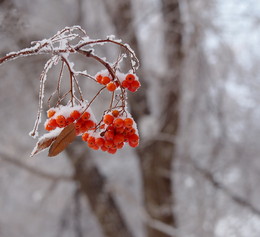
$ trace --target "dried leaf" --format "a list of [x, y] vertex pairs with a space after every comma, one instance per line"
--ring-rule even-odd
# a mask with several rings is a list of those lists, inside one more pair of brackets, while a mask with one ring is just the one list
[[36, 145], [33, 150], [30, 156], [32, 157], [33, 156], [49, 147], [56, 139], [56, 137], [43, 137], [41, 138], [40, 138], [36, 144]]
[[49, 152], [48, 156], [50, 156], [50, 157], [58, 155], [61, 152], [74, 140], [76, 136], [76, 131], [74, 122], [63, 129], [62, 131], [58, 136], [51, 146], [49, 150]]

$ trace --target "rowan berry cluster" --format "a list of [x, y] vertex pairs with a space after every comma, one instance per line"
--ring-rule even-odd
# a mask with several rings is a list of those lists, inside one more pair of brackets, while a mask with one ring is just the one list
[[[51, 56], [47, 61], [40, 76], [39, 103], [36, 119], [33, 129], [29, 134], [34, 138], [38, 137], [38, 131], [42, 118], [42, 113], [44, 106], [48, 105], [47, 118], [44, 127], [48, 132], [40, 137], [31, 155], [33, 156], [49, 147], [49, 156], [54, 156], [60, 153], [74, 140], [76, 136], [82, 136], [82, 139], [87, 142], [88, 146], [96, 150], [99, 149], [113, 154], [127, 143], [132, 147], [138, 146], [139, 142], [139, 138], [136, 125], [131, 115], [127, 110], [127, 91], [136, 92], [141, 85], [137, 76], [136, 72], [139, 66], [139, 61], [131, 47], [113, 36], [108, 36], [103, 39], [93, 39], [79, 26], [73, 26], [64, 28], [48, 39], [32, 42], [33, 46], [16, 52], [12, 52], [0, 59], [0, 64], [23, 56], [47, 54]], [[106, 91], [111, 92], [108, 96], [108, 100], [100, 106], [104, 106], [102, 118], [97, 121], [91, 109], [94, 103], [101, 93]], [[59, 68], [58, 76], [56, 79], [57, 85], [54, 90], [50, 95], [47, 101], [45, 101], [45, 87], [50, 71], [54, 67]], [[104, 44], [117, 46], [120, 52], [115, 59], [111, 55], [107, 55], [111, 59], [107, 61], [105, 55], [94, 54], [93, 47], [102, 47]], [[87, 63], [85, 68], [77, 67], [77, 61], [86, 58], [91, 59], [104, 69], [98, 72], [95, 76], [89, 74]], [[103, 86], [88, 100], [84, 99], [94, 93], [87, 93], [87, 86], [83, 80], [91, 80]]]
[[132, 92], [136, 92], [141, 85], [137, 76], [133, 74], [129, 74], [117, 73], [117, 80], [115, 80], [113, 81], [111, 77], [109, 77], [107, 72], [103, 72], [96, 75], [95, 79], [99, 84], [106, 85], [107, 90], [112, 92], [113, 91], [114, 91], [121, 86], [123, 88], [127, 89]]
[[128, 143], [132, 147], [137, 147], [139, 143], [139, 138], [136, 125], [134, 121], [127, 112], [126, 116], [121, 115], [118, 110], [113, 110], [112, 112], [104, 115], [102, 120], [99, 126], [99, 132], [94, 131], [92, 132], [87, 132], [82, 135], [82, 140], [86, 142], [91, 149], [97, 150], [101, 149], [102, 151], [107, 152], [112, 154], [116, 153], [118, 149], [124, 148], [125, 143]]
[[47, 131], [51, 131], [57, 128], [63, 128], [73, 123], [75, 123], [76, 135], [79, 135], [90, 130], [91, 130], [95, 129], [96, 125], [96, 120], [91, 110], [89, 109], [85, 111], [84, 106], [80, 105], [82, 106], [60, 106], [57, 108], [52, 108], [47, 111], [47, 116], [48, 118], [45, 123], [45, 128]]

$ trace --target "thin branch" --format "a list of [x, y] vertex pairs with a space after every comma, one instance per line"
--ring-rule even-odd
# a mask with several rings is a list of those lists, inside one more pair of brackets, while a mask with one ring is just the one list
[[0, 154], [0, 160], [6, 163], [18, 167], [16, 168], [20, 168], [28, 172], [41, 178], [47, 179], [53, 181], [61, 181], [70, 182], [74, 181], [74, 178], [71, 176], [59, 175], [51, 174], [41, 170], [35, 168], [27, 165], [20, 161], [14, 158], [13, 158], [6, 154], [2, 152]]
[[199, 166], [194, 160], [190, 159], [189, 160], [190, 162], [195, 169], [207, 180], [217, 189], [221, 190], [224, 193], [232, 200], [239, 205], [246, 208], [256, 215], [260, 217], [260, 209], [259, 209], [242, 197], [239, 196], [235, 194], [223, 184], [215, 178], [211, 172], [206, 169]]

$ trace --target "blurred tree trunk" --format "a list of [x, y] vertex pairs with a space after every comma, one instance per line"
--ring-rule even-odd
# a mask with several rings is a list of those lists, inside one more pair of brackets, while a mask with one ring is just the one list
[[114, 199], [110, 193], [106, 190], [106, 181], [104, 176], [100, 172], [92, 159], [91, 154], [84, 149], [81, 142], [77, 144], [75, 143], [72, 147], [68, 147], [66, 150], [69, 159], [74, 169], [74, 175], [75, 181], [80, 185], [80, 190], [84, 195], [89, 202], [92, 210], [99, 222], [101, 228], [105, 236], [110, 237], [134, 237], [128, 229], [123, 217], [120, 212], [118, 207]]
[[[143, 180], [144, 200], [144, 204], [147, 212], [151, 218], [169, 225], [176, 228], [176, 219], [173, 212], [173, 208], [175, 204], [174, 197], [172, 190], [173, 181], [171, 179], [173, 158], [176, 150], [176, 145], [168, 141], [152, 141], [148, 146], [139, 148], [138, 153]], [[158, 95], [158, 97], [163, 96], [165, 99], [165, 103], [162, 116], [161, 133], [167, 134], [176, 137], [178, 132], [179, 113], [178, 111], [180, 95], [180, 71], [182, 60], [182, 27], [179, 3], [177, 0], [162, 0], [162, 11], [164, 16], [165, 26], [165, 43], [167, 55], [168, 68], [163, 83], [167, 89], [163, 95]], [[138, 42], [133, 25], [133, 16], [131, 12], [131, 0], [122, 0], [117, 2], [116, 6], [108, 3], [108, 1], [104, 1], [116, 30], [119, 37], [130, 44], [140, 58]], [[143, 95], [136, 98], [132, 98], [131, 103], [131, 110], [135, 119], [139, 120], [147, 111], [147, 100], [144, 91], [140, 91]], [[165, 237], [169, 235], [157, 230], [150, 225], [146, 225], [147, 236], [152, 237]], [[145, 73], [141, 73], [143, 77]]]

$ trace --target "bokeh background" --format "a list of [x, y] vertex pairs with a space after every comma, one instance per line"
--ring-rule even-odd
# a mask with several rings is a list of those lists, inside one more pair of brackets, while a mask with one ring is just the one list
[[[260, 190], [259, 186], [260, 172], [260, 130], [259, 87], [260, 35], [259, 31], [260, 5], [257, 1], [222, 0], [42, 0], [0, 0], [0, 56], [31, 46], [29, 42], [50, 37], [66, 26], [79, 25], [86, 30], [91, 38], [104, 38], [112, 33], [133, 47], [142, 63], [138, 73], [143, 87], [133, 96], [129, 96], [129, 107], [138, 124], [141, 140], [139, 149], [126, 148], [114, 155], [108, 155], [98, 151], [90, 151], [79, 138], [61, 154], [53, 158], [48, 157], [46, 150], [33, 158], [28, 157], [36, 142], [28, 134], [34, 125], [38, 103], [39, 76], [48, 57], [42, 55], [22, 58], [0, 65], [0, 237], [210, 237], [260, 237]], [[55, 69], [48, 77], [45, 94], [50, 94], [55, 87]], [[99, 68], [89, 59], [87, 62], [79, 62], [79, 67], [85, 67], [94, 75]], [[105, 47], [98, 52], [108, 58], [116, 55], [113, 48]], [[83, 79], [79, 82], [90, 98], [94, 89]], [[103, 95], [95, 106], [97, 113], [101, 113], [103, 104], [107, 97]]]

